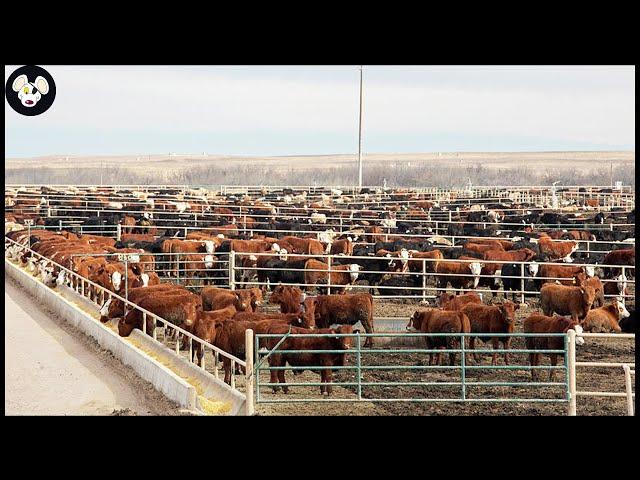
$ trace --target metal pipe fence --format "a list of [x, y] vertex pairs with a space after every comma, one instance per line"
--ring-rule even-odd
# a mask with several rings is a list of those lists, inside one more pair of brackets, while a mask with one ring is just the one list
[[[461, 247], [467, 242], [497, 240], [517, 241], [525, 237], [482, 236], [462, 235], [410, 234], [385, 232], [377, 233], [354, 233], [350, 229], [340, 232], [329, 232], [330, 236], [348, 235], [352, 233], [359, 236], [367, 237], [371, 236], [384, 237], [384, 241], [404, 240], [409, 241], [413, 240], [430, 242], [435, 247]], [[123, 234], [128, 234], [122, 230], [129, 228], [120, 224], [95, 226], [85, 226], [60, 222], [57, 226], [27, 225], [29, 233], [33, 230], [65, 230], [82, 235], [86, 234], [106, 236], [120, 241]], [[588, 258], [594, 255], [605, 255], [613, 249], [592, 248], [606, 245], [633, 248], [636, 242], [599, 240], [566, 240], [558, 239], [553, 242], [576, 242], [579, 248], [574, 253], [583, 254]], [[152, 228], [163, 230], [177, 230], [178, 236], [168, 237], [154, 235], [155, 239], [166, 238], [173, 238], [186, 239], [190, 232], [208, 233], [212, 236], [218, 235], [219, 228], [214, 227], [168, 226], [155, 226], [151, 227], [143, 226], [136, 227], [145, 229]], [[238, 230], [238, 233], [267, 234], [286, 236], [297, 236], [301, 233], [310, 234], [314, 233], [319, 241], [328, 235], [328, 231], [312, 231], [281, 229], [270, 229], [249, 228]], [[374, 245], [374, 242], [362, 241], [353, 241], [354, 246]], [[226, 240], [234, 237], [225, 236]]]
[[[204, 353], [200, 367], [219, 379], [220, 358], [227, 359], [231, 364], [231, 388], [237, 389], [235, 385], [235, 365], [246, 369], [246, 362], [230, 354], [193, 334], [185, 329], [141, 307], [117, 293], [74, 272], [70, 269], [32, 250], [28, 247], [5, 237], [5, 255], [13, 256], [17, 260], [13, 252], [7, 252], [8, 246], [17, 249], [21, 252], [28, 251], [30, 255], [60, 272], [64, 272], [64, 281], [55, 283], [68, 286], [80, 296], [87, 298], [98, 306], [103, 307], [107, 301], [117, 300], [123, 303], [125, 316], [130, 310], [139, 310], [142, 315], [142, 331], [172, 351], [178, 356], [185, 358], [181, 351], [181, 335], [184, 343], [188, 343], [188, 360], [193, 363], [194, 359], [193, 353], [196, 343]], [[207, 351], [213, 362], [213, 369], [206, 370]], [[153, 327], [151, 332], [147, 331], [147, 319], [153, 320]], [[103, 304], [96, 302], [101, 295]], [[160, 329], [162, 335], [157, 335]], [[93, 293], [93, 298], [89, 297]]]
[[[339, 270], [335, 267], [374, 261], [383, 262], [404, 263], [403, 258], [397, 257], [356, 256], [319, 254], [288, 254], [284, 256], [278, 253], [243, 253], [232, 251], [230, 255], [230, 269], [229, 278], [233, 283], [233, 288], [259, 287], [264, 289], [276, 284], [296, 286], [304, 290], [319, 289], [326, 290], [328, 294], [348, 290], [353, 292], [366, 290], [381, 299], [419, 299], [423, 301], [436, 298], [440, 292], [452, 289], [493, 295], [501, 292], [506, 297], [508, 293], [520, 297], [520, 302], [525, 303], [525, 297], [538, 297], [541, 291], [524, 288], [528, 282], [539, 281], [572, 281], [573, 277], [532, 276], [526, 273], [532, 264], [539, 265], [566, 266], [598, 269], [609, 268], [621, 269], [622, 275], [628, 274], [635, 267], [615, 265], [604, 265], [580, 263], [563, 264], [548, 262], [502, 261], [454, 259], [407, 258], [405, 266], [399, 271], [372, 269], [366, 267], [356, 270]], [[478, 264], [482, 267], [489, 265], [496, 265], [502, 267], [506, 264], [520, 265], [520, 275], [503, 275], [500, 268], [495, 274], [479, 273], [442, 273], [435, 271], [433, 265], [447, 263]], [[288, 258], [294, 257], [319, 260], [326, 264], [326, 268], [308, 268], [304, 265], [260, 266], [243, 266], [237, 259], [250, 256], [258, 258], [263, 257], [278, 259], [285, 263]], [[623, 293], [619, 295], [604, 295], [605, 298], [635, 298], [635, 279], [627, 278], [626, 283], [630, 291], [633, 286], [633, 293]], [[459, 288], [438, 281], [439, 277], [468, 279], [468, 284]], [[500, 282], [506, 280], [519, 280], [519, 288], [507, 290], [497, 288]], [[380, 284], [384, 277], [408, 280], [402, 285]], [[357, 275], [356, 280], [338, 283], [335, 279], [337, 275], [346, 276], [352, 274]], [[322, 274], [313, 284], [305, 280], [310, 273]], [[619, 283], [617, 279], [600, 278], [602, 283]], [[286, 272], [290, 281], [282, 280], [278, 272]], [[371, 274], [383, 278], [373, 283]], [[367, 285], [356, 283], [358, 279], [367, 280]], [[493, 281], [494, 288], [485, 284], [488, 279]], [[479, 283], [473, 287], [468, 286], [477, 279]], [[419, 265], [418, 269], [412, 270], [412, 265]], [[239, 276], [249, 280], [235, 280]], [[483, 280], [485, 288], [478, 288]], [[391, 292], [386, 296], [384, 292]], [[393, 292], [406, 292], [398, 294]]]
[[[490, 334], [499, 338], [563, 337], [563, 349], [534, 349], [520, 348], [497, 350], [484, 348], [470, 349], [466, 344], [466, 339], [479, 336], [471, 333], [386, 333], [364, 334], [357, 332], [351, 334], [328, 333], [296, 334], [255, 334], [254, 368], [256, 403], [333, 402], [476, 402], [569, 403], [568, 338], [564, 333], [534, 333]], [[502, 354], [507, 352], [512, 356], [535, 353], [553, 354], [563, 358], [563, 365], [535, 365], [520, 363], [505, 365], [483, 365], [475, 358], [479, 354], [492, 354], [498, 352]], [[363, 348], [362, 338], [417, 338], [427, 341], [427, 348], [403, 347]], [[331, 342], [321, 342], [308, 349], [292, 349], [285, 341], [303, 338], [324, 339], [349, 339], [353, 341], [351, 348], [316, 348], [317, 345], [331, 346]], [[562, 381], [534, 381], [532, 371], [561, 370]], [[266, 397], [263, 389], [277, 390], [285, 387], [296, 387], [296, 391], [303, 390], [303, 394], [289, 395], [285, 398]], [[338, 396], [331, 397], [314, 394], [309, 387], [328, 387], [342, 387]], [[449, 365], [432, 364], [431, 356], [443, 354], [450, 359]], [[300, 376], [306, 370], [322, 372], [321, 382]], [[347, 361], [329, 363], [320, 359], [326, 354], [346, 357]], [[449, 344], [445, 347], [429, 348], [429, 342], [445, 338]], [[283, 373], [290, 369], [299, 380], [288, 384]], [[306, 362], [301, 365], [289, 356], [306, 355]], [[397, 394], [400, 387], [409, 389], [409, 396]], [[338, 381], [332, 381], [329, 371], [339, 375]], [[510, 387], [506, 394], [504, 389], [498, 390], [492, 387]], [[429, 365], [424, 365], [427, 353], [430, 357]], [[272, 346], [270, 339], [279, 341]], [[376, 376], [381, 370], [384, 375]], [[268, 375], [270, 379], [261, 378]]]
[[[633, 415], [634, 411], [633, 400], [636, 394], [632, 392], [630, 379], [631, 369], [632, 367], [635, 374], [635, 363], [619, 362], [581, 361], [575, 361], [575, 351], [569, 365], [570, 373], [574, 380], [570, 382], [571, 400], [569, 404], [569, 415], [576, 415], [577, 403], [578, 397], [593, 397], [616, 398], [622, 397], [626, 398], [628, 415]], [[604, 368], [618, 369], [622, 367], [625, 378], [625, 392], [597, 391], [593, 391], [579, 390], [575, 380], [577, 366], [585, 369]], [[631, 334], [583, 333], [577, 335], [575, 331], [569, 330], [569, 341], [570, 345], [574, 345], [574, 351], [576, 337], [624, 340], [624, 339], [631, 340], [635, 343], [635, 334]]]

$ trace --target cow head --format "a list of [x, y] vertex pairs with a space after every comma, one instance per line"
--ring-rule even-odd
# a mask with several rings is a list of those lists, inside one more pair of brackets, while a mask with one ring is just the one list
[[427, 309], [422, 310], [418, 310], [413, 313], [409, 319], [409, 323], [406, 327], [406, 330], [411, 331], [421, 331], [422, 323], [424, 319], [424, 314], [431, 310]]
[[214, 265], [214, 256], [210, 254], [208, 254], [204, 256], [204, 262], [203, 262], [206, 269], [212, 269]]
[[111, 275], [110, 277], [111, 283], [114, 289], [114, 292], [118, 292], [120, 289], [122, 281], [122, 274], [118, 271], [114, 271]]
[[100, 308], [100, 321], [103, 323], [110, 319], [108, 317], [109, 313], [109, 306], [110, 308], [112, 302], [112, 298], [110, 296], [107, 301]]
[[468, 266], [473, 276], [474, 281], [473, 288], [477, 288], [480, 279], [479, 276], [480, 276], [483, 265], [479, 262], [469, 262]]
[[[352, 342], [352, 337], [348, 336], [342, 337], [335, 337], [335, 343], [336, 349], [345, 350], [350, 350]], [[350, 325], [339, 325], [337, 328], [333, 328], [330, 330], [334, 333], [341, 335], [349, 335], [353, 334], [353, 327]], [[344, 358], [345, 362], [346, 362], [346, 357]]]
[[616, 278], [617, 282], [617, 288], [619, 293], [624, 295], [625, 292], [627, 287], [627, 278], [625, 274], [621, 274]]
[[57, 278], [56, 279], [56, 284], [59, 286], [65, 284], [66, 278], [66, 272], [63, 270], [61, 270], [58, 274]]
[[316, 328], [315, 317], [315, 309], [317, 302], [315, 298], [304, 298], [300, 304], [301, 322], [301, 327], [306, 328], [312, 329]]
[[580, 286], [580, 292], [582, 296], [585, 306], [585, 310], [589, 310], [595, 299], [595, 289], [589, 286]]
[[283, 248], [279, 250], [280, 256], [279, 254], [279, 259], [282, 261], [286, 261], [288, 257], [288, 251], [285, 249]]
[[437, 300], [437, 306], [442, 307], [454, 298], [455, 298], [455, 295], [450, 293], [445, 292], [441, 292]]
[[519, 309], [520, 305], [507, 300], [502, 303], [499, 307], [504, 320], [510, 325], [514, 325], [515, 321], [515, 310]]
[[587, 277], [593, 277], [595, 274], [595, 267], [591, 265], [588, 265], [584, 267], [584, 270]]
[[615, 303], [618, 317], [618, 320], [629, 317], [630, 313], [626, 308], [622, 300], [623, 299], [618, 298]]
[[529, 274], [533, 277], [534, 277], [538, 274], [539, 268], [539, 264], [534, 261], [529, 264], [528, 267]]
[[361, 267], [359, 264], [350, 264], [349, 266], [350, 278], [352, 283], [354, 283], [357, 281]]

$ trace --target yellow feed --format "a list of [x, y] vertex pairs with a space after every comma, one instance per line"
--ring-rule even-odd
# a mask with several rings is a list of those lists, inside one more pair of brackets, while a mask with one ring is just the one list
[[198, 399], [200, 407], [202, 411], [209, 415], [219, 415], [228, 414], [231, 410], [231, 404], [228, 402], [212, 401], [202, 396], [199, 396]]

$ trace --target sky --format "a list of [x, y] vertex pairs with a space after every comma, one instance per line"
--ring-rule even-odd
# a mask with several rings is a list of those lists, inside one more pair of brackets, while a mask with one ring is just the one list
[[[5, 157], [28, 157], [46, 155], [90, 155], [196, 153], [239, 155], [303, 155], [356, 153], [358, 148], [359, 66], [77, 66], [42, 65], [54, 78], [57, 90], [55, 102], [47, 112], [33, 118], [14, 113], [5, 98]], [[613, 150], [635, 150], [635, 66], [370, 66], [364, 65], [363, 152], [376, 153]], [[19, 66], [5, 66], [5, 83], [13, 71]]]

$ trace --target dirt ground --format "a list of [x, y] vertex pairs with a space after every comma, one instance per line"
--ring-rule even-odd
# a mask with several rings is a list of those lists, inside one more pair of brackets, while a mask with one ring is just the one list
[[[290, 403], [257, 403], [257, 413], [265, 415], [484, 415], [566, 415], [568, 405], [563, 401], [539, 403], [527, 402], [473, 402], [465, 403], [447, 402], [383, 401], [363, 402]], [[362, 398], [389, 399], [393, 398], [418, 399], [434, 398], [451, 399], [460, 397], [460, 386], [432, 385], [374, 385], [362, 387]], [[599, 339], [587, 338], [584, 346], [577, 346], [577, 361], [635, 362], [635, 344], [633, 339]], [[563, 399], [566, 391], [563, 386], [467, 386], [467, 398]], [[362, 381], [375, 383], [388, 382], [460, 382], [460, 370], [408, 370], [398, 369], [370, 369], [363, 374]], [[577, 368], [577, 387], [579, 391], [608, 391], [625, 392], [623, 368]], [[378, 346], [362, 355], [362, 365], [391, 367], [428, 366], [428, 353], [375, 353], [386, 347]], [[579, 396], [577, 403], [577, 415], [626, 415], [626, 398], [604, 398]], [[469, 370], [466, 375], [466, 382], [531, 382], [530, 370], [516, 369], [510, 370]], [[412, 300], [388, 300], [376, 302], [374, 316], [407, 318], [418, 308], [425, 307]], [[261, 398], [266, 401], [287, 399], [292, 400], [304, 398], [317, 400], [322, 398], [318, 387], [297, 387], [291, 387], [291, 394], [272, 393], [270, 387], [261, 387]], [[528, 299], [528, 305], [516, 311], [516, 331], [521, 333], [523, 320], [530, 314], [538, 310], [538, 300]], [[356, 386], [335, 386], [332, 399], [355, 398]], [[287, 382], [319, 382], [319, 376], [308, 371], [297, 377], [287, 370]], [[334, 382], [356, 382], [355, 371], [349, 370], [334, 373]], [[510, 365], [528, 365], [528, 354], [510, 354]], [[491, 353], [482, 354], [478, 365], [491, 366]], [[512, 341], [511, 349], [525, 348], [524, 339], [518, 338]], [[566, 371], [557, 369], [554, 382], [565, 382]], [[549, 369], [542, 369], [539, 382], [548, 382]], [[477, 341], [477, 349], [491, 349], [490, 345]], [[356, 363], [355, 354], [348, 354], [348, 366]], [[266, 383], [270, 380], [266, 372], [261, 375], [261, 382]], [[543, 357], [542, 365], [549, 365], [549, 357]], [[497, 365], [504, 365], [503, 357], [499, 355]], [[459, 355], [455, 363], [460, 364]], [[494, 301], [502, 300], [500, 295]], [[470, 358], [470, 365], [476, 365]]]
[[178, 405], [170, 401], [150, 384], [142, 379], [129, 367], [123, 364], [108, 351], [101, 348], [96, 341], [65, 321], [38, 305], [11, 279], [5, 277], [5, 415], [181, 415]]

